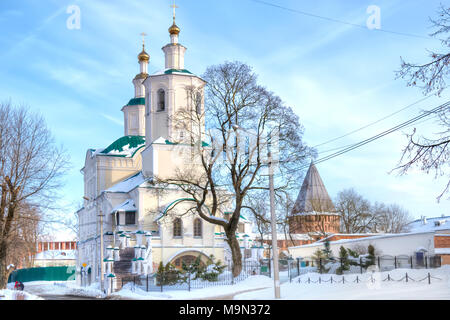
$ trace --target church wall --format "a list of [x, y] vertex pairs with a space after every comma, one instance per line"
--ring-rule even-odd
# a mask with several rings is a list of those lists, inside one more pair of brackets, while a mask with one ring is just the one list
[[122, 110], [124, 113], [124, 135], [139, 136], [145, 136], [145, 105], [134, 105], [132, 106], [125, 106]]
[[116, 184], [133, 175], [140, 171], [142, 167], [141, 163], [141, 155], [139, 150], [134, 158], [117, 157], [109, 156], [98, 156], [97, 159], [98, 180], [97, 195]]

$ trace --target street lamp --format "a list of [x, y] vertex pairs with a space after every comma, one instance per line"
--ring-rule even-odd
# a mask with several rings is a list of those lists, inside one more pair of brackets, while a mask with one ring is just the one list
[[[100, 258], [101, 274], [100, 276], [101, 282], [100, 286], [101, 288], [102, 293], [104, 289], [104, 261], [103, 263], [104, 258], [103, 249], [104, 251], [103, 232], [103, 216], [101, 208], [98, 215], [100, 219]], [[83, 196], [83, 197], [86, 201], [90, 201], [90, 198]], [[94, 204], [96, 208], [97, 209], [98, 209], [96, 201]]]
[[[280, 299], [280, 292], [279, 269], [278, 251], [277, 238], [276, 223], [275, 208], [275, 204], [274, 185], [273, 174], [272, 155], [270, 149], [268, 152], [269, 184], [270, 200], [271, 223], [272, 235], [272, 250], [274, 277], [274, 291], [276, 299]], [[232, 125], [233, 130], [236, 132], [240, 129], [248, 133], [249, 132], [241, 128], [237, 125]], [[257, 137], [259, 140], [259, 136], [253, 133], [251, 133]]]

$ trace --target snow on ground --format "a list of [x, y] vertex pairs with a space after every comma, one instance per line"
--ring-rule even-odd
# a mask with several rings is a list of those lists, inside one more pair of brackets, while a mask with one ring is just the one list
[[[191, 299], [205, 299], [232, 295], [249, 290], [262, 289], [272, 286], [273, 280], [268, 277], [256, 275], [258, 276], [252, 276], [234, 285], [230, 285], [212, 286], [207, 288], [186, 290], [164, 290], [163, 292], [155, 291], [147, 292], [137, 287], [132, 291], [132, 284], [128, 283], [119, 291], [112, 294], [113, 297], [120, 298], [142, 300], [149, 300], [172, 299], [178, 300]], [[81, 287], [77, 286], [75, 281], [34, 281], [24, 283], [24, 292], [30, 297], [27, 299], [43, 299], [38, 296], [55, 295], [64, 295], [84, 297], [101, 298], [107, 297], [100, 291], [99, 282], [87, 287]], [[15, 285], [12, 283], [7, 285], [12, 288]], [[6, 290], [9, 292], [14, 290]]]
[[136, 287], [135, 292], [131, 291], [131, 284], [127, 284], [119, 291], [113, 294], [113, 296], [134, 299], [142, 299], [146, 300], [155, 299], [173, 299], [177, 300], [200, 299], [206, 299], [231, 295], [245, 291], [265, 288], [269, 287], [273, 284], [273, 280], [270, 278], [265, 276], [255, 275], [257, 276], [252, 276], [234, 285], [227, 285], [215, 286], [199, 289], [191, 289], [191, 291], [185, 290], [175, 290], [159, 292], [147, 292]]
[[9, 289], [2, 289], [4, 290], [0, 290], [0, 300], [43, 300], [43, 299], [37, 296], [31, 294], [24, 291], [13, 290]]
[[[342, 276], [328, 274], [308, 273], [294, 279], [292, 283], [285, 283], [280, 286], [281, 299], [292, 300], [375, 300], [383, 299], [386, 300], [411, 300], [415, 299], [422, 300], [450, 300], [450, 266], [444, 266], [437, 269], [398, 269], [387, 272], [377, 272], [373, 273], [345, 275], [346, 284], [338, 283], [307, 284], [308, 278], [312, 281], [317, 281], [319, 277], [323, 280], [328, 281], [332, 275], [334, 280], [341, 280]], [[274, 299], [274, 293], [273, 284], [267, 289], [244, 293], [235, 296], [234, 299], [239, 300], [256, 300], [260, 299], [267, 300]], [[421, 282], [415, 282], [410, 280], [407, 284], [404, 279], [402, 282], [382, 282], [389, 274], [392, 279], [398, 280], [404, 277], [407, 272], [410, 279], [421, 280], [427, 277], [428, 272], [434, 277], [440, 278], [442, 280], [431, 279], [431, 284], [428, 284], [428, 279]], [[363, 279], [363, 282], [355, 283], [357, 275], [359, 280]], [[376, 280], [373, 284], [370, 280], [371, 276]], [[302, 283], [297, 283], [299, 278]]]
[[[87, 287], [81, 287], [77, 286], [75, 281], [34, 281], [30, 282], [24, 282], [24, 292], [28, 293], [35, 296], [56, 295], [65, 295], [97, 298], [106, 296], [100, 291], [98, 283], [92, 285]], [[9, 283], [8, 287], [13, 287], [15, 283]]]

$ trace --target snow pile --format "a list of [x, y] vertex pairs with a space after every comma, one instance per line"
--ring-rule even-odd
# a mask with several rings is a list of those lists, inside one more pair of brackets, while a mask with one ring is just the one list
[[0, 300], [43, 300], [43, 299], [39, 297], [26, 292], [27, 291], [22, 291], [7, 289], [2, 289], [4, 290], [0, 290]]
[[[333, 299], [344, 300], [348, 299], [353, 300], [370, 300], [385, 299], [392, 300], [396, 299], [403, 300], [413, 299], [426, 300], [430, 299], [437, 300], [445, 300], [450, 299], [450, 266], [444, 266], [437, 269], [398, 269], [387, 272], [370, 272], [362, 274], [358, 274], [344, 275], [345, 279], [345, 283], [338, 283], [334, 281], [342, 281], [342, 275], [328, 274], [308, 273], [295, 278], [292, 283], [285, 283], [281, 285], [281, 299], [296, 300], [326, 300]], [[274, 299], [273, 286], [271, 288], [235, 295], [235, 299], [241, 300], [268, 299]], [[405, 277], [408, 272], [409, 281], [384, 281], [389, 275], [391, 279], [399, 280]], [[432, 276], [431, 280], [431, 284], [428, 284], [428, 272]], [[313, 283], [318, 281], [320, 276], [321, 283]], [[333, 284], [329, 281], [333, 276]], [[354, 282], [358, 276], [358, 283]], [[309, 278], [311, 283], [307, 284]], [[301, 283], [297, 283], [300, 278]], [[417, 280], [424, 280], [420, 282]]]
[[93, 297], [97, 298], [106, 296], [100, 291], [99, 283], [95, 283], [90, 286], [85, 287], [81, 287], [76, 285], [76, 281], [35, 281], [31, 282], [25, 282], [24, 285], [25, 286], [24, 291], [25, 291], [34, 295], [65, 295], [85, 297]]

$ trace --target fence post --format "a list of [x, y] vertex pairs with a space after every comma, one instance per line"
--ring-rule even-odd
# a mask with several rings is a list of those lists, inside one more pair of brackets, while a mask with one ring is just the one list
[[425, 256], [425, 268], [428, 269], [428, 264], [427, 261], [428, 263], [427, 258], [429, 257]]
[[395, 255], [394, 257], [394, 267], [396, 270], [397, 266], [397, 259]]
[[[319, 272], [321, 275], [322, 271], [322, 258], [319, 258]], [[319, 278], [320, 280], [320, 277]]]
[[359, 278], [357, 274], [356, 281], [358, 284], [359, 282]]
[[300, 262], [298, 257], [297, 260], [297, 272], [298, 272], [297, 276], [300, 276]]
[[269, 276], [271, 279], [271, 259], [269, 258], [268, 262]]
[[406, 282], [408, 282], [408, 275], [407, 272], [405, 278], [406, 276]]
[[428, 275], [428, 284], [431, 284], [431, 277], [429, 272]]
[[339, 258], [340, 262], [340, 266], [342, 271], [343, 271], [343, 265], [342, 258]]
[[319, 285], [321, 282], [321, 277], [319, 275]]
[[378, 259], [378, 267], [381, 272], [380, 260], [380, 256], [379, 255], [377, 261]]
[[413, 269], [413, 258], [414, 257], [410, 256], [410, 261], [411, 269]]
[[188, 274], [188, 278], [189, 276], [188, 281], [188, 290], [190, 293], [191, 287], [191, 274], [189, 270]]
[[363, 274], [363, 270], [361, 269], [363, 269], [362, 264], [362, 258], [360, 255], [360, 273]]
[[288, 272], [288, 276], [291, 280], [290, 266], [290, 260], [287, 260]]
[[389, 283], [390, 280], [390, 274], [388, 274], [388, 278], [387, 279]]

